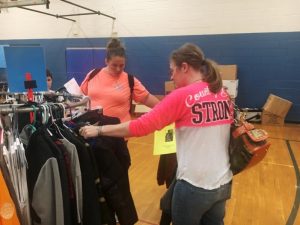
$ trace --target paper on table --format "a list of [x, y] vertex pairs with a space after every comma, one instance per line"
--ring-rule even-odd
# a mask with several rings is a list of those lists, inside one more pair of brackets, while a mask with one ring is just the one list
[[64, 86], [70, 94], [79, 95], [83, 95], [79, 86], [75, 79], [76, 78], [72, 78], [72, 79], [68, 81], [68, 82], [64, 84]]

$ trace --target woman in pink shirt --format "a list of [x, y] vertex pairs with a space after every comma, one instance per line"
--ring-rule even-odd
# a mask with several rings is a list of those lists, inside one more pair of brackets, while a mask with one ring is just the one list
[[171, 53], [170, 64], [171, 77], [177, 88], [167, 96], [148, 113], [137, 119], [117, 125], [97, 126], [85, 126], [79, 132], [86, 138], [102, 135], [111, 136], [142, 136], [175, 122], [178, 166], [176, 176], [176, 182], [173, 193], [171, 212], [173, 225], [223, 225], [223, 219], [225, 215], [225, 202], [231, 195], [231, 187], [232, 173], [230, 169], [228, 150], [230, 131], [230, 125], [233, 119], [232, 114], [233, 109], [227, 92], [223, 89], [220, 75], [213, 62], [205, 58], [200, 48], [193, 44], [187, 43]]
[[[95, 108], [99, 107], [103, 108], [104, 115], [120, 118], [119, 119], [123, 122], [131, 120], [130, 113], [130, 107], [131, 95], [128, 80], [128, 74], [124, 71], [125, 65], [125, 49], [118, 39], [111, 39], [107, 46], [106, 60], [105, 58], [106, 67], [102, 68], [91, 80], [89, 77], [92, 71], [86, 76], [80, 87], [82, 92], [91, 98], [91, 107]], [[132, 97], [135, 102], [141, 103], [151, 108], [159, 102], [157, 98], [148, 92], [138, 79], [134, 77], [134, 83]]]

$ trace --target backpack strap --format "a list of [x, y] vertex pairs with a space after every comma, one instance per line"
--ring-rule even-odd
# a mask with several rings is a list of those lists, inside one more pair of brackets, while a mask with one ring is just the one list
[[90, 74], [87, 81], [89, 81], [95, 77], [101, 69], [102, 68], [95, 68]]
[[129, 110], [130, 114], [133, 113], [133, 106], [132, 104], [133, 96], [134, 80], [134, 76], [130, 74], [128, 74], [128, 80], [130, 91], [130, 103], [129, 101], [130, 106]]

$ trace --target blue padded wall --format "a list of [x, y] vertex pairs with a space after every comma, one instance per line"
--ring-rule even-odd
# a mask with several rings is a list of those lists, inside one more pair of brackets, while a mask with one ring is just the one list
[[66, 49], [66, 55], [67, 77], [68, 81], [74, 77], [78, 84], [82, 84], [81, 83], [84, 79], [89, 71], [90, 71], [94, 68], [102, 68], [105, 66], [105, 62], [106, 50], [103, 48], [70, 48]]
[[[153, 94], [164, 94], [164, 81], [168, 80], [169, 58], [171, 51], [186, 42], [192, 42], [198, 44], [206, 54], [206, 57], [214, 60], [220, 64], [238, 64], [239, 91], [237, 101], [240, 107], [262, 107], [270, 93], [280, 96], [293, 102], [293, 105], [287, 117], [287, 121], [300, 122], [300, 32], [289, 32], [285, 33], [264, 33], [242, 34], [208, 35], [180, 36], [144, 37], [136, 37], [120, 38], [124, 42], [127, 50], [127, 61], [126, 70], [131, 73], [135, 74]], [[45, 50], [46, 66], [54, 73], [54, 88], [60, 87], [67, 80], [66, 72], [65, 49], [69, 47], [105, 47], [109, 38], [94, 38], [90, 39], [60, 39], [26, 40], [1, 40], [0, 44], [20, 45], [21, 44], [35, 44], [43, 46]]]

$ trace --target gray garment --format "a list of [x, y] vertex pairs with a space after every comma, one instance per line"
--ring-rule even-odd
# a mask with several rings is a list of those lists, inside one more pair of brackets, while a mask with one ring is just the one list
[[25, 125], [22, 130], [20, 134], [19, 133], [20, 141], [26, 146], [27, 146], [31, 135], [36, 131], [36, 129], [33, 125], [29, 124], [27, 125]]
[[41, 220], [41, 223], [33, 223], [33, 225], [64, 225], [64, 213], [62, 191], [61, 186], [60, 175], [58, 165], [56, 158], [52, 158], [54, 157], [48, 159], [41, 169], [38, 176], [37, 180], [34, 186], [32, 200], [32, 207]]
[[74, 185], [76, 198], [77, 212], [77, 219], [78, 223], [81, 223], [83, 214], [82, 210], [83, 206], [82, 193], [82, 179], [80, 167], [77, 150], [75, 145], [70, 142], [66, 139], [60, 139], [65, 147], [70, 157], [71, 167], [71, 172], [72, 180]]
[[20, 161], [23, 161], [22, 165], [19, 167], [19, 171], [20, 175], [19, 180], [21, 189], [19, 202], [22, 215], [23, 215], [25, 222], [25, 224], [30, 225], [31, 225], [30, 208], [29, 197], [28, 193], [27, 178], [27, 173], [26, 175], [27, 167], [27, 163], [25, 154], [25, 150], [19, 139], [16, 140], [17, 146], [17, 147], [22, 155], [18, 157], [20, 158], [18, 159], [24, 159]]

